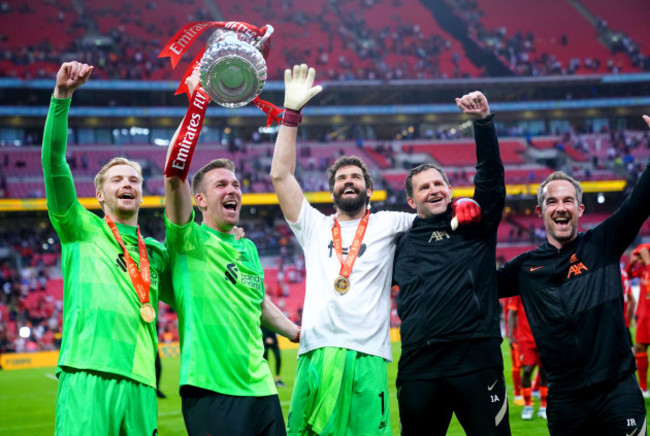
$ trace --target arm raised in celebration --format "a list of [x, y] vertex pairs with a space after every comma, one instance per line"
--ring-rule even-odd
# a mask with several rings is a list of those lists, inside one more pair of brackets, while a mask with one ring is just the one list
[[300, 110], [310, 99], [322, 90], [322, 86], [313, 86], [315, 75], [315, 70], [304, 64], [294, 66], [293, 70], [285, 69], [285, 111], [284, 118], [277, 137], [270, 174], [282, 211], [286, 219], [294, 223], [298, 218], [302, 204], [303, 192], [295, 176], [296, 160], [296, 149], [297, 127], [301, 119]]

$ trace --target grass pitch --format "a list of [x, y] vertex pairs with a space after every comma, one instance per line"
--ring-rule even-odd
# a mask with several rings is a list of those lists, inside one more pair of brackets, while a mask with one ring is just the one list
[[[57, 381], [54, 375], [55, 368], [40, 368], [26, 370], [0, 371], [0, 434], [4, 436], [23, 435], [52, 435], [54, 431], [54, 416], [57, 388]], [[158, 401], [159, 410], [158, 429], [161, 436], [186, 434], [181, 409], [181, 402], [178, 392], [178, 379], [180, 358], [163, 358], [162, 363], [163, 368], [161, 384], [161, 390], [167, 395], [166, 399]], [[536, 417], [531, 421], [524, 421], [520, 418], [521, 408], [513, 405], [510, 397], [510, 422], [513, 435], [531, 436], [548, 434], [546, 421]], [[287, 386], [278, 390], [285, 417], [288, 413], [296, 365], [296, 350], [282, 350], [282, 379]], [[389, 381], [391, 420], [393, 435], [399, 435], [399, 419], [394, 381], [396, 376], [400, 348], [398, 343], [393, 343], [394, 362], [389, 365]], [[510, 358], [505, 341], [502, 346], [506, 368], [506, 381], [508, 385], [508, 395], [512, 395], [510, 371]], [[454, 417], [448, 435], [465, 435], [464, 431]], [[270, 368], [274, 368], [273, 356], [271, 355]], [[540, 405], [537, 399], [535, 409]]]

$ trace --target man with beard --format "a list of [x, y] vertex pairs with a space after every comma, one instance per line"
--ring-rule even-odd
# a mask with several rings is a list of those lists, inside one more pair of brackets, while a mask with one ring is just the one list
[[142, 172], [139, 164], [124, 158], [114, 158], [101, 168], [95, 178], [96, 196], [105, 216], [101, 218], [87, 210], [78, 201], [71, 172], [66, 160], [68, 113], [73, 92], [87, 81], [94, 67], [78, 62], [65, 62], [58, 72], [43, 135], [42, 161], [49, 217], [62, 243], [62, 269], [64, 281], [63, 335], [57, 370], [59, 381], [56, 409], [55, 435], [156, 435], [157, 419], [156, 379], [154, 364], [158, 342], [155, 324], [159, 295], [168, 290], [169, 278], [167, 274], [168, 256], [162, 244], [151, 238], [142, 238], [137, 222], [142, 196]]
[[390, 290], [395, 235], [410, 228], [415, 215], [398, 212], [368, 212], [373, 183], [365, 164], [356, 156], [341, 156], [329, 169], [329, 187], [336, 213], [330, 216], [324, 215], [308, 203], [295, 176], [297, 127], [301, 119], [300, 110], [310, 99], [321, 91], [321, 86], [312, 87], [316, 71], [304, 65], [285, 71], [285, 114], [278, 135], [270, 174], [284, 215], [304, 251], [306, 268], [306, 290], [298, 364], [287, 427], [288, 435], [344, 435], [348, 434], [381, 435], [391, 433], [388, 399], [387, 361], [392, 360], [389, 330]]
[[[166, 245], [169, 251], [174, 289], [173, 299], [170, 303], [178, 312], [181, 353], [180, 386], [183, 414], [188, 433], [192, 435], [258, 435], [273, 436], [286, 434], [284, 421], [275, 383], [268, 364], [263, 357], [264, 348], [260, 323], [294, 341], [299, 337], [299, 328], [285, 317], [265, 294], [263, 271], [254, 242], [248, 239], [235, 237], [235, 227], [238, 223], [242, 204], [242, 194], [233, 163], [227, 159], [216, 159], [199, 169], [193, 177], [192, 192], [203, 219], [201, 224], [195, 223], [190, 185], [184, 174], [165, 174], [165, 209]], [[178, 131], [169, 146], [168, 159], [172, 159]], [[188, 82], [191, 92], [198, 84], [198, 77], [192, 76]]]
[[398, 366], [397, 385], [402, 435], [421, 435], [426, 428], [426, 435], [445, 435], [454, 412], [467, 435], [509, 435], [508, 405], [500, 345], [502, 341], [499, 322], [501, 309], [498, 299], [496, 269], [496, 236], [505, 200], [504, 169], [500, 158], [498, 142], [487, 99], [481, 92], [475, 91], [455, 100], [462, 112], [473, 116], [477, 158], [474, 199], [481, 205], [482, 217], [480, 222], [455, 231], [449, 225], [452, 190], [444, 170], [433, 164], [424, 164], [411, 170], [405, 180], [408, 204], [418, 212], [413, 227], [397, 241], [393, 279], [399, 286], [398, 311], [401, 321], [402, 352]]
[[[534, 250], [523, 253], [499, 268], [499, 290], [502, 297], [520, 294], [549, 384], [547, 413], [550, 435], [601, 434], [646, 434], [646, 414], [644, 400], [634, 373], [635, 361], [623, 314], [623, 295], [619, 262], [622, 254], [633, 240], [650, 213], [650, 172], [647, 165], [631, 193], [611, 216], [597, 226], [584, 233], [578, 233], [578, 222], [583, 213], [582, 188], [578, 182], [563, 172], [554, 172], [538, 187], [536, 212], [544, 220], [547, 240]], [[650, 116], [643, 118], [650, 127]]]

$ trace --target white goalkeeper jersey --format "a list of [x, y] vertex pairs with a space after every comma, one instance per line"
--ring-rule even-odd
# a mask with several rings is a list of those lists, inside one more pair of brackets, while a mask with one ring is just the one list
[[[334, 282], [340, 273], [341, 265], [334, 248], [332, 233], [334, 222], [333, 216], [326, 216], [314, 208], [304, 199], [297, 222], [289, 224], [302, 247], [305, 255], [306, 277], [306, 291], [304, 303], [299, 355], [318, 348], [331, 346], [351, 349], [391, 361], [390, 330], [390, 292], [396, 235], [410, 228], [416, 215], [402, 212], [379, 212], [370, 214], [368, 226], [350, 276], [350, 291], [342, 296], [334, 288]], [[344, 261], [355, 235], [360, 219], [340, 222]]]

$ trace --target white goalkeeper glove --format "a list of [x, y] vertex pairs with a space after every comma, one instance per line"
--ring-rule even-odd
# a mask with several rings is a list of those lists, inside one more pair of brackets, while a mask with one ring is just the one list
[[304, 105], [313, 97], [322, 91], [322, 86], [313, 86], [315, 75], [315, 68], [308, 68], [305, 63], [300, 65], [294, 65], [293, 70], [289, 69], [285, 69], [285, 93], [284, 108], [299, 112]]

